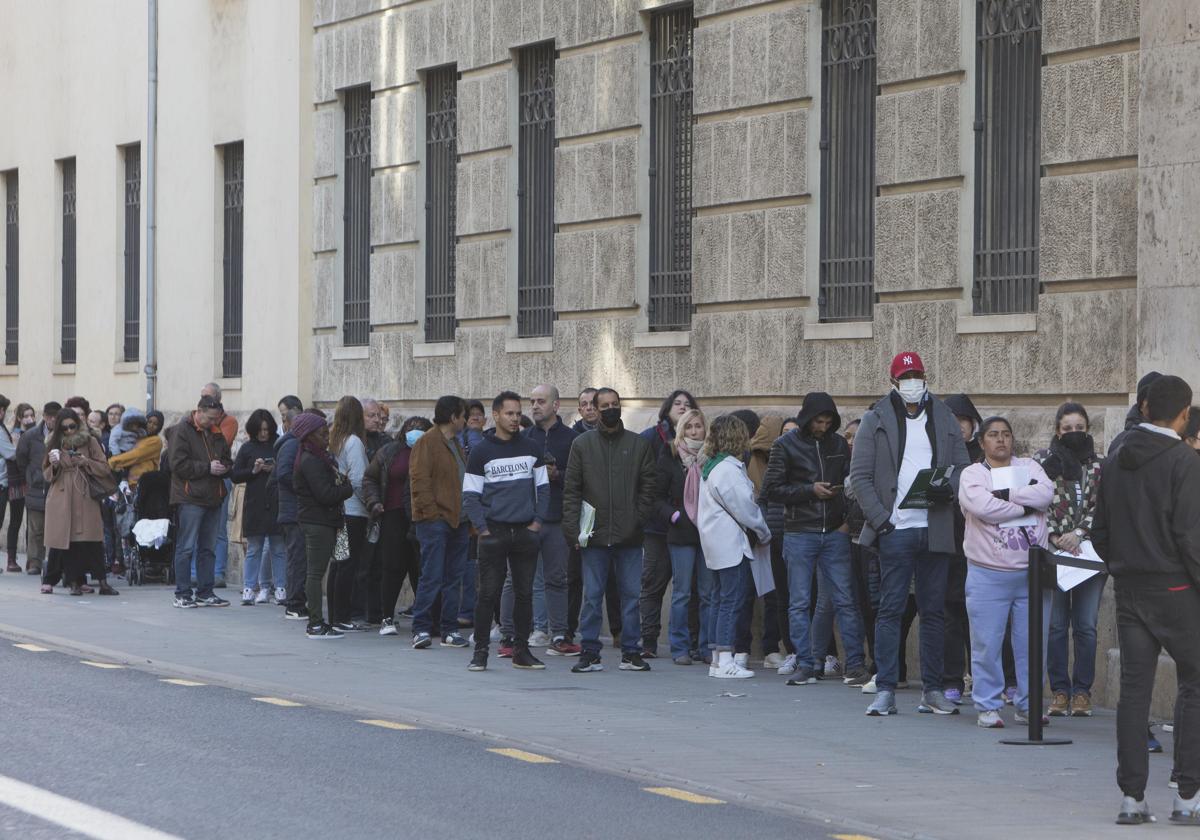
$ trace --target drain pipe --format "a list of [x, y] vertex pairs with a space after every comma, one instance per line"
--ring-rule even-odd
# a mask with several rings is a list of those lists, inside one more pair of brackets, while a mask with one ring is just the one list
[[145, 318], [147, 335], [146, 342], [146, 394], [147, 412], [155, 408], [157, 378], [156, 315], [156, 201], [157, 147], [158, 33], [158, 0], [148, 0], [148, 99], [146, 227], [146, 273]]

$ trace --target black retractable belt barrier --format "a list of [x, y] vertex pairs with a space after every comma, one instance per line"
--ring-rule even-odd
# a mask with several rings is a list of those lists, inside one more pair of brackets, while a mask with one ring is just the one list
[[1000, 742], [1009, 745], [1026, 745], [1043, 746], [1072, 744], [1070, 739], [1043, 738], [1042, 708], [1044, 700], [1043, 694], [1044, 672], [1042, 631], [1043, 623], [1043, 576], [1046, 570], [1062, 565], [1092, 570], [1097, 568], [1094, 563], [1054, 554], [1038, 546], [1032, 546], [1029, 551], [1028, 578], [1029, 617], [1028, 640], [1028, 678], [1029, 694], [1028, 737], [1024, 739], [1005, 739]]

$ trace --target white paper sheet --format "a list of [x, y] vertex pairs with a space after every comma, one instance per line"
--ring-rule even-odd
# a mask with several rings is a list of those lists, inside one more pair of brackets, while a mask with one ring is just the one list
[[1080, 555], [1074, 555], [1064, 551], [1054, 551], [1055, 555], [1092, 562], [1098, 566], [1094, 570], [1061, 565], [1056, 566], [1057, 578], [1057, 584], [1060, 590], [1066, 592], [1104, 570], [1103, 563], [1090, 541], [1083, 541], [1080, 545]]
[[[991, 473], [993, 490], [1016, 489], [1027, 486], [1029, 479], [1028, 469], [1022, 467], [1008, 467], [1006, 468], [992, 468]], [[1001, 523], [1001, 527], [1007, 528], [1028, 527], [1034, 527], [1037, 523], [1037, 516], [1032, 514], [1021, 516]]]
[[775, 583], [771, 563], [771, 549], [769, 543], [760, 543], [752, 548], [753, 555], [750, 562], [752, 575], [757, 594], [761, 597], [775, 589]]

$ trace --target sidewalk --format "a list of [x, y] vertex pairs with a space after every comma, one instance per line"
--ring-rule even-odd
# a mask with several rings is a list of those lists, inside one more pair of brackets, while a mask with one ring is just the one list
[[[121, 597], [39, 595], [37, 578], [0, 574], [0, 634], [113, 658], [133, 666], [304, 699], [314, 703], [507, 740], [592, 767], [659, 780], [732, 801], [833, 820], [831, 831], [856, 831], [876, 837], [1113, 837], [1129, 835], [1113, 824], [1120, 793], [1115, 786], [1114, 713], [1104, 711], [1089, 719], [1055, 719], [1047, 734], [1075, 739], [1069, 747], [1002, 747], [1000, 737], [1021, 735], [1007, 710], [1004, 734], [978, 729], [969, 705], [956, 717], [917, 715], [918, 691], [899, 691], [900, 716], [868, 719], [863, 713], [870, 698], [834, 681], [790, 689], [771, 671], [745, 681], [709, 680], [703, 666], [680, 667], [658, 658], [649, 674], [618, 672], [619, 656], [608, 647], [602, 674], [572, 675], [570, 659], [547, 657], [544, 672], [516, 672], [492, 653], [488, 673], [468, 673], [469, 650], [411, 650], [405, 626], [398, 638], [358, 633], [340, 641], [316, 642], [305, 639], [302, 622], [285, 621], [278, 607], [174, 610], [168, 587], [120, 587]], [[1151, 757], [1150, 805], [1164, 822], [1169, 810], [1170, 737], [1166, 755]]]

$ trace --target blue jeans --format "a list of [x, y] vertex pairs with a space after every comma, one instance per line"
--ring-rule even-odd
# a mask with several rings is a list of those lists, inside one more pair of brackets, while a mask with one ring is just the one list
[[412, 627], [414, 635], [420, 632], [433, 633], [431, 610], [437, 597], [441, 596], [440, 616], [442, 625], [440, 636], [458, 633], [457, 617], [459, 613], [459, 589], [469, 550], [469, 528], [465, 523], [454, 529], [441, 519], [416, 523], [416, 532], [421, 552], [421, 571], [413, 611]]
[[220, 506], [204, 507], [192, 504], [182, 504], [179, 508], [174, 565], [176, 580], [176, 596], [191, 596], [193, 591], [190, 585], [190, 573], [194, 558], [197, 575], [196, 598], [207, 598], [213, 594], [215, 562], [214, 550], [222, 515]]
[[[1019, 710], [1028, 711], [1029, 674], [1028, 669], [1029, 648], [1028, 627], [1029, 616], [1028, 577], [1026, 570], [1002, 571], [968, 564], [966, 584], [966, 604], [970, 624], [973, 685], [972, 696], [977, 711], [999, 710], [1004, 704], [1002, 694], [1006, 683], [1002, 662], [1002, 651], [1006, 629], [1011, 618], [1011, 643], [1015, 662], [1018, 692], [1013, 702]], [[1045, 592], [1044, 622], [1048, 622], [1051, 593]], [[1043, 640], [1046, 627], [1043, 623]]]
[[949, 568], [953, 555], [928, 551], [928, 528], [915, 528], [894, 531], [878, 539], [880, 578], [880, 603], [876, 621], [875, 654], [878, 671], [876, 681], [878, 689], [894, 691], [898, 679], [901, 636], [901, 622], [908, 599], [910, 585], [915, 577], [915, 594], [920, 620], [920, 636], [919, 645], [922, 682], [925, 690], [942, 690], [944, 674], [944, 608]]
[[[222, 579], [226, 576], [228, 549], [228, 507], [233, 485], [227, 478], [224, 482], [225, 493], [220, 508], [221, 516], [215, 544], [213, 550], [215, 557], [215, 576]], [[194, 559], [190, 570], [191, 580], [198, 581]]]
[[788, 571], [789, 601], [789, 630], [799, 664], [817, 670], [823, 669], [825, 652], [829, 648], [832, 625], [823, 629], [818, 621], [815, 627], [810, 624], [809, 608], [812, 600], [812, 582], [814, 568], [820, 573], [820, 596], [828, 594], [837, 617], [846, 653], [847, 669], [864, 667], [862, 620], [854, 596], [849, 534], [836, 531], [827, 533], [807, 532], [785, 534], [783, 548]]
[[589, 654], [599, 655], [602, 647], [599, 638], [603, 617], [602, 606], [608, 583], [610, 564], [617, 578], [622, 612], [621, 645], [623, 653], [635, 653], [641, 651], [640, 614], [639, 600], [641, 588], [642, 547], [587, 547], [581, 549], [581, 568], [583, 580], [583, 601], [579, 623], [582, 649]]
[[[247, 536], [243, 580], [243, 588], [257, 589], [262, 585], [272, 584], [277, 588], [285, 588], [287, 577], [287, 556], [284, 539], [281, 535], [270, 536]], [[269, 555], [270, 569], [263, 569], [263, 558]]]
[[696, 580], [700, 602], [700, 631], [699, 648], [703, 653], [709, 650], [708, 626], [713, 597], [714, 575], [706, 566], [700, 545], [682, 545], [668, 544], [672, 573], [672, 594], [671, 598], [668, 635], [671, 654], [673, 658], [688, 654], [692, 649], [688, 618], [693, 578]]
[[[569, 552], [561, 524], [544, 522], [538, 534], [539, 552], [532, 588], [533, 629], [548, 633], [553, 638], [566, 637], [568, 632], [567, 615], [567, 570]], [[505, 581], [500, 604], [500, 626], [503, 637], [510, 638], [514, 637], [514, 595], [510, 573]]]
[[713, 604], [709, 612], [710, 639], [716, 651], [733, 651], [737, 620], [745, 606], [747, 587], [753, 586], [749, 562], [745, 557], [738, 565], [722, 569], [711, 570], [714, 579], [713, 588]]
[[[1080, 693], [1090, 694], [1095, 677], [1098, 612], [1107, 577], [1103, 573], [1090, 578], [1067, 592], [1063, 592], [1056, 587], [1052, 591], [1051, 616], [1047, 641], [1048, 647], [1046, 661], [1051, 692], [1063, 691], [1069, 696]], [[1075, 659], [1072, 674], [1068, 674], [1069, 649], [1068, 630], [1073, 634]]]
[[477, 541], [473, 539], [469, 541], [467, 559], [464, 564], [463, 572], [461, 578], [461, 585], [459, 605], [459, 618], [469, 620], [473, 625], [475, 618], [476, 586], [478, 573], [477, 560], [475, 554], [477, 554]]

